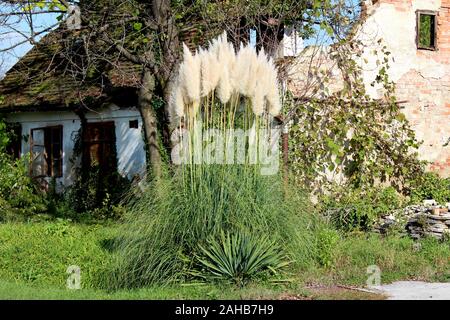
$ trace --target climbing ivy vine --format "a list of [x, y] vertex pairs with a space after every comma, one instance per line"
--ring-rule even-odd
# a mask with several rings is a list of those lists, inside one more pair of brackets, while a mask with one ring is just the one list
[[[295, 123], [290, 132], [290, 166], [297, 180], [311, 189], [319, 193], [332, 189], [337, 185], [354, 188], [363, 188], [379, 184], [391, 185], [401, 192], [409, 193], [409, 183], [424, 172], [424, 163], [418, 160], [417, 149], [420, 144], [403, 113], [395, 95], [395, 85], [388, 77], [390, 55], [385, 46], [373, 54], [381, 58], [376, 62], [380, 70], [371, 86], [382, 85], [384, 93], [383, 98], [378, 100], [371, 98], [368, 94], [362, 78], [362, 67], [355, 61], [361, 58], [362, 46], [356, 41], [349, 41], [338, 44], [331, 55], [342, 72], [345, 84], [343, 89], [325, 98], [313, 98], [306, 102], [299, 102], [288, 93], [287, 110], [295, 118]], [[329, 84], [330, 79], [324, 76], [322, 80], [325, 87]]]

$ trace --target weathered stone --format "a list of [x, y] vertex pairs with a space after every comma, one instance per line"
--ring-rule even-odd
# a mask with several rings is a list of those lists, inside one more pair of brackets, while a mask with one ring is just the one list
[[439, 227], [432, 226], [434, 227], [429, 227], [428, 226], [427, 231], [429, 231], [437, 233], [443, 233], [444, 231], [445, 229], [446, 231], [446, 227], [444, 228], [439, 226]]
[[446, 223], [445, 225], [444, 221], [436, 221], [433, 223], [429, 223], [428, 226], [441, 227], [445, 229], [447, 228]]
[[425, 235], [435, 237], [433, 238], [441, 239], [442, 237], [442, 233], [429, 232], [425, 232]]
[[428, 216], [429, 218], [439, 220], [446, 220], [450, 219], [450, 214], [446, 213], [442, 214], [433, 214]]

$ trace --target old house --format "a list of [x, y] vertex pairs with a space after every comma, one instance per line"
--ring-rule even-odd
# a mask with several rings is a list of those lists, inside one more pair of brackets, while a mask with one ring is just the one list
[[[136, 92], [139, 82], [139, 68], [122, 60], [114, 61], [115, 68], [106, 66], [100, 71], [94, 68], [88, 70], [86, 78], [80, 79], [67, 57], [77, 58], [79, 48], [75, 31], [61, 28], [44, 37], [34, 48], [23, 57], [9, 70], [0, 84], [0, 112], [17, 135], [9, 149], [16, 157], [31, 153], [30, 175], [45, 185], [54, 177], [59, 190], [73, 182], [77, 165], [82, 161], [91, 166], [97, 166], [102, 170], [113, 170], [130, 179], [143, 176], [146, 168], [146, 159], [141, 116], [136, 107]], [[86, 124], [84, 132], [80, 131], [82, 120]]]
[[[84, 39], [77, 30], [62, 24], [58, 29], [49, 33], [10, 69], [0, 83], [0, 115], [4, 117], [9, 126], [14, 128], [16, 138], [10, 147], [10, 151], [16, 158], [31, 153], [30, 175], [47, 187], [51, 181], [55, 181], [59, 190], [71, 185], [77, 176], [80, 165], [97, 166], [105, 173], [115, 169], [120, 175], [129, 179], [142, 178], [146, 171], [146, 156], [142, 118], [138, 107], [138, 93], [141, 83], [141, 67], [130, 62], [116, 53], [109, 56], [97, 57], [97, 64], [89, 64], [89, 58], [85, 52]], [[274, 39], [277, 44], [281, 41], [284, 45], [276, 47], [277, 54], [296, 55], [302, 48], [302, 40], [293, 27], [276, 35]], [[189, 33], [180, 35], [182, 41], [186, 41], [193, 51], [199, 44], [189, 41], [197, 36]], [[268, 30], [263, 36], [253, 34], [262, 43], [271, 42], [273, 38]], [[251, 32], [246, 29], [243, 36], [248, 43]]]
[[[396, 84], [396, 93], [398, 100], [407, 101], [404, 105], [404, 113], [410, 122], [419, 140], [424, 140], [420, 152], [421, 158], [432, 163], [431, 168], [445, 176], [450, 176], [450, 0], [373, 0], [367, 2], [368, 16], [359, 35], [369, 49], [372, 45], [375, 37], [382, 38], [383, 43], [392, 54], [393, 58], [389, 72], [389, 76]], [[365, 68], [365, 79], [370, 79], [376, 69], [376, 58], [366, 55], [370, 62]], [[379, 96], [378, 87], [372, 87], [366, 83], [369, 93], [375, 97]]]

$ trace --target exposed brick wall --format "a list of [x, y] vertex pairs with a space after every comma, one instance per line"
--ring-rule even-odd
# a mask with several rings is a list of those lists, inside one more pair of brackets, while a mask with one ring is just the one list
[[450, 0], [442, 0], [441, 8], [439, 12], [438, 19], [438, 43], [439, 53], [438, 57], [443, 63], [450, 64]]
[[[415, 65], [411, 66], [411, 70], [403, 75], [396, 83], [396, 92], [398, 99], [409, 101], [405, 105], [404, 112], [416, 132], [418, 138], [424, 142], [420, 150], [421, 158], [431, 161], [430, 169], [438, 172], [446, 177], [450, 176], [450, 144], [444, 146], [450, 138], [450, 0], [443, 0], [437, 16], [438, 22], [437, 39], [438, 51], [416, 50], [410, 54], [418, 56], [419, 66]], [[413, 0], [377, 0], [376, 7], [382, 3], [394, 5], [396, 11], [402, 12], [428, 8], [418, 8], [413, 6]], [[436, 70], [424, 71], [423, 66], [430, 61], [435, 61], [440, 67]], [[394, 62], [401, 64], [402, 60]], [[418, 70], [422, 67], [422, 72]]]
[[450, 75], [438, 80], [432, 79], [426, 79], [419, 73], [415, 70], [411, 70], [400, 79], [397, 83], [397, 96], [399, 100], [407, 100], [404, 111], [417, 135], [418, 139], [424, 142], [420, 150], [421, 158], [434, 162], [429, 168], [446, 176], [450, 176], [450, 146], [444, 147], [444, 145], [450, 137], [450, 103], [449, 99], [450, 85]]

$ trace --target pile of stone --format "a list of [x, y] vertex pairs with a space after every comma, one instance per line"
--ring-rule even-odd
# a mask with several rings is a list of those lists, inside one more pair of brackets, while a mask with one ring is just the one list
[[427, 200], [421, 205], [412, 205], [400, 210], [397, 210], [387, 215], [383, 216], [374, 228], [375, 231], [383, 234], [394, 227], [396, 227], [405, 232], [415, 239], [419, 239], [427, 236], [431, 236], [440, 239], [450, 235], [450, 203], [444, 206], [438, 204], [433, 200]]

